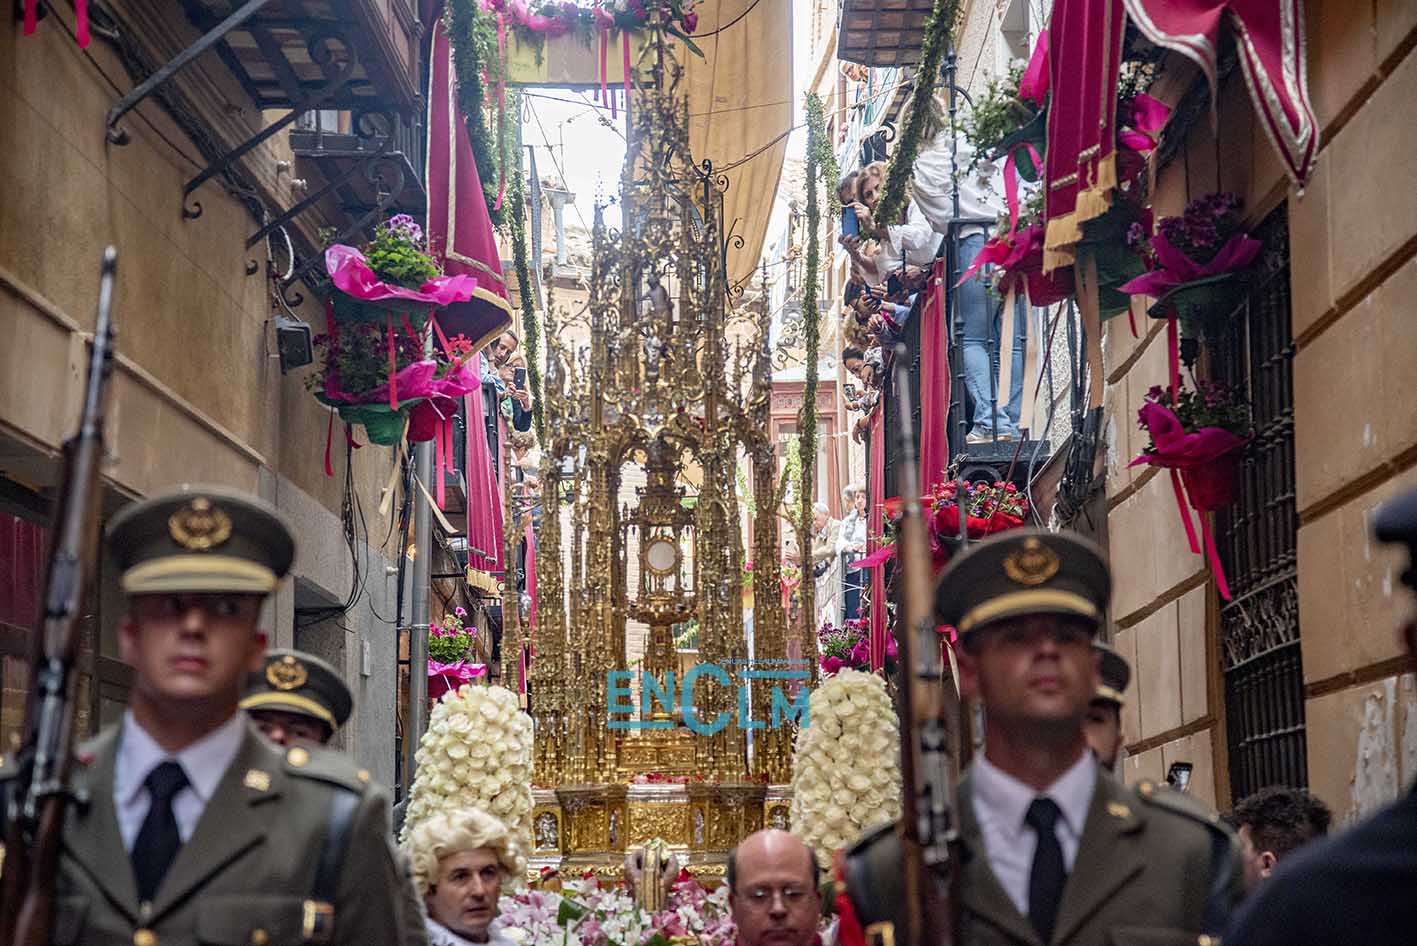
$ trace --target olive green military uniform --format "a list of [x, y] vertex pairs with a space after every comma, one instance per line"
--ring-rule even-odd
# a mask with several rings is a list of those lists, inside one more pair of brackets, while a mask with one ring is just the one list
[[[1042, 942], [1033, 922], [1016, 905], [995, 873], [975, 811], [972, 773], [960, 780], [953, 819], [959, 835], [955, 850], [957, 943], [978, 946], [1209, 946], [1217, 938], [1242, 891], [1238, 855], [1233, 836], [1212, 812], [1187, 797], [1148, 782], [1126, 788], [1093, 761], [1093, 789], [1072, 866], [1066, 873], [1048, 944]], [[936, 619], [956, 627], [965, 640], [998, 621], [1045, 614], [1096, 629], [1104, 620], [1112, 581], [1104, 558], [1095, 545], [1075, 535], [1022, 529], [985, 540], [951, 563], [936, 588]], [[874, 930], [902, 930], [904, 890], [899, 867], [903, 856], [896, 826], [890, 825], [862, 839], [847, 854], [846, 885], [869, 941]]]
[[[1184, 795], [1147, 781], [1128, 789], [1100, 769], [1074, 866], [1067, 879], [1051, 942], [1071, 946], [1201, 946], [1219, 942], [1217, 935], [1242, 894], [1241, 877], [1232, 837], [1213, 812]], [[961, 943], [971, 946], [1043, 946], [1028, 918], [1021, 914], [993, 875], [972, 805], [970, 777], [965, 776], [959, 791], [962, 860], [959, 890]]]
[[[116, 763], [124, 751], [121, 726], [112, 726], [76, 752], [71, 782], [80, 802], [69, 806], [63, 830], [52, 941], [57, 946], [151, 946], [204, 943], [261, 946], [308, 943], [393, 944], [403, 941], [406, 879], [389, 840], [388, 797], [342, 754], [318, 748], [272, 746], [248, 723], [235, 752], [148, 902], [141, 902], [133, 860], [124, 843], [114, 796]], [[107, 540], [122, 571], [121, 586], [128, 595], [270, 594], [286, 574], [294, 557], [293, 537], [277, 511], [255, 497], [220, 488], [186, 487], [127, 508], [111, 524]]]
[[[387, 839], [387, 797], [339, 753], [299, 747], [282, 752], [251, 730], [149, 905], [140, 905], [130, 859], [121, 839], [112, 800], [118, 730], [112, 728], [79, 751], [74, 786], [89, 797], [89, 805], [72, 807], [66, 822], [53, 943], [72, 944], [155, 946], [162, 943], [285, 944], [320, 942], [351, 944], [394, 943], [400, 941], [400, 884], [405, 882]], [[331, 815], [337, 804], [350, 808], [346, 853], [340, 863], [329, 916], [314, 902], [316, 869], [321, 859]], [[321, 925], [331, 927], [328, 939], [316, 934]]]
[[[250, 679], [240, 706], [249, 713], [271, 710], [302, 715], [316, 720], [327, 726], [327, 740], [349, 719], [353, 708], [351, 692], [334, 668], [314, 655], [291, 649], [267, 650], [264, 669]], [[408, 859], [395, 849], [401, 880], [398, 886], [402, 927], [399, 942], [405, 946], [419, 946], [427, 942], [423, 907], [414, 885]]]

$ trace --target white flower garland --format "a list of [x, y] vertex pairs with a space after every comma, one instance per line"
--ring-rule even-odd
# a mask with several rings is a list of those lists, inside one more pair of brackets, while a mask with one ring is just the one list
[[809, 702], [809, 725], [800, 731], [795, 744], [791, 817], [794, 833], [825, 853], [835, 852], [853, 842], [865, 830], [899, 818], [901, 807], [901, 776], [899, 764], [899, 720], [882, 678], [873, 674], [844, 668], [813, 692]]
[[428, 726], [416, 754], [417, 768], [401, 837], [403, 841], [417, 823], [439, 811], [463, 807], [477, 807], [501, 820], [506, 825], [523, 852], [533, 851], [531, 814], [533, 806], [530, 784], [532, 761], [533, 724], [531, 718], [520, 710], [518, 696], [504, 687], [464, 685], [443, 695], [431, 711]]

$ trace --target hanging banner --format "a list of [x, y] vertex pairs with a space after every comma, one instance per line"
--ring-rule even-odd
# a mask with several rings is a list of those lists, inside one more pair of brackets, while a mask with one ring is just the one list
[[1048, 112], [1045, 188], [1045, 234], [1043, 268], [1045, 273], [1072, 263], [1084, 223], [1108, 211], [1117, 182], [1116, 151], [1117, 86], [1126, 20], [1121, 0], [1055, 0], [1048, 30], [1048, 54], [1051, 100]]
[[1150, 41], [1179, 53], [1196, 63], [1209, 80], [1212, 103], [1216, 101], [1217, 61], [1220, 25], [1228, 11], [1236, 32], [1241, 66], [1254, 104], [1268, 137], [1280, 154], [1290, 179], [1303, 188], [1317, 159], [1318, 131], [1308, 92], [1303, 0], [1190, 0], [1185, 4], [1169, 0], [1125, 0], [1128, 14]]

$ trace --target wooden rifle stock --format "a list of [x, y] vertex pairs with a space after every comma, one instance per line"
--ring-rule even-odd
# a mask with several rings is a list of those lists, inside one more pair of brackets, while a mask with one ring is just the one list
[[111, 309], [117, 250], [108, 246], [102, 260], [97, 321], [87, 375], [87, 383], [78, 432], [64, 444], [64, 474], [51, 534], [52, 544], [41, 611], [33, 638], [24, 730], [18, 756], [19, 777], [13, 782], [6, 809], [5, 851], [0, 882], [0, 942], [10, 946], [45, 946], [51, 941], [62, 830], [68, 805], [76, 800], [69, 788], [74, 722], [72, 679], [81, 629], [84, 598], [93, 577], [99, 539], [104, 414], [113, 356]]
[[902, 504], [897, 560], [900, 592], [899, 647], [902, 671], [901, 698], [903, 803], [899, 829], [904, 855], [906, 946], [951, 946], [955, 941], [957, 903], [954, 888], [958, 880], [957, 836], [955, 815], [961, 739], [960, 706], [955, 682], [945, 678], [936, 626], [930, 549], [921, 508], [908, 370], [909, 356], [904, 344], [896, 346], [894, 376], [901, 421], [900, 475]]

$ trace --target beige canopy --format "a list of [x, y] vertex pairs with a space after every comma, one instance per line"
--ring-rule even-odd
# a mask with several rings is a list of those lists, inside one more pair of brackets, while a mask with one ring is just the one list
[[[795, 111], [792, 104], [791, 3], [786, 0], [702, 0], [696, 7], [700, 19], [692, 39], [704, 53], [703, 60], [686, 50], [682, 52], [690, 118], [690, 147], [696, 162], [711, 160], [716, 170], [726, 173], [729, 185], [725, 197], [725, 228], [744, 239], [741, 248], [728, 247], [728, 278], [736, 283], [751, 275], [759, 260], [784, 160], [787, 137]], [[573, 36], [549, 39], [541, 50], [525, 49], [514, 37], [509, 50], [508, 81], [523, 85], [592, 88], [600, 83], [598, 47]], [[613, 87], [623, 82], [619, 36], [615, 33], [606, 62], [606, 80]]]

